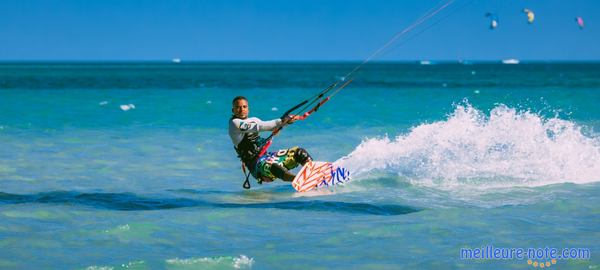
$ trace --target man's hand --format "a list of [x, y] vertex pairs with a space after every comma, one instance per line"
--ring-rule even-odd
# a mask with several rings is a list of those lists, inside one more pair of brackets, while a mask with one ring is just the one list
[[288, 115], [282, 119], [283, 123], [286, 124], [291, 124], [295, 122], [295, 121], [300, 119], [300, 116], [296, 115]]

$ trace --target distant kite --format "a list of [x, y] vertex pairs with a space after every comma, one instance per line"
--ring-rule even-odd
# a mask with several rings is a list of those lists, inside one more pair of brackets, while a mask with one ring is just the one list
[[488, 27], [492, 30], [495, 29], [498, 25], [498, 17], [494, 14], [489, 12], [484, 15], [492, 20], [490, 22], [490, 27]]
[[577, 23], [580, 29], [583, 29], [584, 27], [584, 23], [583, 18], [578, 16], [578, 17], [575, 18], [575, 20]]
[[532, 24], [535, 18], [535, 14], [529, 9], [525, 8], [524, 10], [523, 8], [523, 12], [527, 14], [528, 22], [530, 24]]

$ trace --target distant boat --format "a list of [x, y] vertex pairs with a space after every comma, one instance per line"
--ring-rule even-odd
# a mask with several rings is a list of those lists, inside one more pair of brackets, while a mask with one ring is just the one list
[[423, 60], [419, 62], [421, 65], [431, 65], [432, 63], [432, 62], [427, 60]]
[[501, 63], [506, 64], [519, 64], [519, 60], [515, 59], [506, 59], [501, 61], [503, 62]]
[[175, 63], [180, 63], [181, 61], [181, 59], [179, 58], [176, 58], [172, 59], [172, 62]]

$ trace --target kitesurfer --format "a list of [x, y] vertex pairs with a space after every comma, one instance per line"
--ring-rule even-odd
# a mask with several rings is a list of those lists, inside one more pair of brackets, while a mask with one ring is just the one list
[[299, 165], [303, 165], [312, 159], [308, 152], [304, 149], [296, 146], [288, 149], [280, 150], [276, 152], [270, 152], [260, 155], [261, 149], [267, 141], [259, 136], [259, 132], [266, 131], [272, 131], [277, 128], [290, 124], [301, 118], [296, 115], [288, 115], [281, 118], [268, 121], [264, 121], [255, 117], [248, 117], [249, 113], [249, 106], [247, 98], [240, 96], [236, 96], [232, 102], [232, 116], [229, 122], [229, 135], [236, 151], [243, 164], [257, 180], [258, 183], [267, 182], [271, 182], [277, 178], [290, 182], [294, 179], [295, 175], [288, 171], [295, 168]]

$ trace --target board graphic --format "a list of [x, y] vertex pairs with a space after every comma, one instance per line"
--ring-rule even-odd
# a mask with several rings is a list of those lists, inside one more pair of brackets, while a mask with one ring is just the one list
[[335, 185], [347, 182], [350, 178], [350, 173], [346, 168], [334, 166], [331, 162], [312, 161], [305, 164], [303, 167], [293, 180], [292, 185], [298, 192], [305, 192], [311, 190]]

